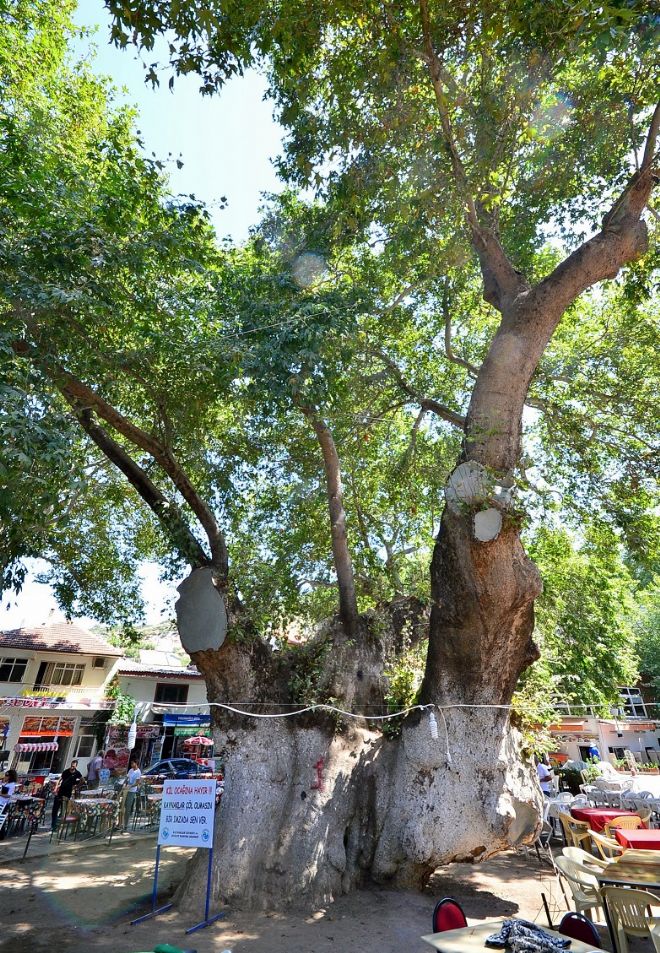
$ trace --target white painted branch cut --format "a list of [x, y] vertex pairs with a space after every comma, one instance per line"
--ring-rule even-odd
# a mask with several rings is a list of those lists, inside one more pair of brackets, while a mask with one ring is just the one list
[[201, 650], [218, 650], [223, 643], [227, 629], [227, 616], [224, 600], [213, 583], [213, 571], [209, 566], [194, 570], [177, 588], [180, 596], [175, 605], [178, 629], [184, 649], [190, 654]]
[[486, 542], [495, 540], [501, 531], [502, 525], [502, 516], [499, 510], [491, 507], [475, 514], [473, 522], [473, 535], [476, 540], [480, 542]]
[[461, 504], [472, 504], [487, 499], [493, 491], [492, 483], [484, 467], [476, 461], [467, 461], [457, 466], [448, 479], [445, 489], [445, 497], [448, 505], [455, 509]]

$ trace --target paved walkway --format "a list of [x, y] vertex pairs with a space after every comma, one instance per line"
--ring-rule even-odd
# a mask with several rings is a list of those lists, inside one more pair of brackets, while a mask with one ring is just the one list
[[[130, 831], [127, 835], [114, 833], [111, 844], [107, 834], [90, 837], [79, 836], [75, 840], [71, 835], [59, 842], [55, 834], [51, 840], [49, 828], [41, 828], [30, 840], [26, 859], [47, 857], [65, 852], [84, 849], [113, 848], [118, 844], [124, 844], [140, 840], [152, 840], [155, 846], [156, 831]], [[22, 861], [28, 839], [27, 834], [9, 836], [0, 841], [0, 867], [13, 866]]]

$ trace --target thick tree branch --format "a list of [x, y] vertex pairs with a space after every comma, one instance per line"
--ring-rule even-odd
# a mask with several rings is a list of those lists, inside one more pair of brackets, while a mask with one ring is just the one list
[[40, 355], [26, 342], [18, 342], [13, 346], [17, 354], [29, 357], [44, 371], [71, 405], [94, 410], [97, 415], [133, 444], [151, 455], [171, 480], [199, 521], [207, 536], [211, 552], [211, 564], [215, 569], [220, 585], [226, 584], [228, 576], [228, 555], [224, 537], [213, 514], [196, 490], [170, 449], [164, 446], [154, 437], [135, 425], [87, 385], [50, 359]]
[[90, 438], [109, 460], [119, 469], [149, 507], [154, 513], [176, 547], [194, 568], [209, 565], [209, 560], [201, 546], [190, 530], [182, 515], [172, 501], [168, 500], [146, 473], [106, 431], [94, 421], [91, 411], [78, 403], [75, 399], [65, 394], [77, 420]]
[[372, 353], [386, 366], [402, 391], [410, 397], [414, 403], [418, 404], [422, 410], [433, 412], [442, 419], [461, 429], [465, 426], [465, 418], [461, 415], [442, 404], [438, 401], [431, 398], [427, 398], [420, 396], [404, 377], [396, 363], [384, 353], [375, 348]]
[[510, 305], [520, 293], [528, 290], [529, 286], [523, 275], [514, 268], [494, 231], [482, 221], [470, 187], [464, 164], [459, 152], [452, 128], [445, 89], [452, 89], [452, 83], [434, 47], [427, 0], [420, 0], [420, 13], [424, 45], [425, 60], [428, 66], [445, 143], [449, 156], [459, 196], [464, 206], [466, 220], [470, 231], [472, 243], [480, 262], [484, 286], [484, 299], [501, 311]]
[[648, 246], [648, 233], [646, 225], [641, 216], [647, 206], [654, 187], [658, 181], [654, 148], [660, 125], [660, 114], [656, 108], [647, 142], [644, 160], [639, 172], [635, 172], [625, 189], [604, 218], [601, 230], [578, 248], [531, 291], [530, 303], [544, 308], [548, 305], [556, 313], [562, 314], [582, 292], [600, 281], [616, 277], [622, 267], [644, 254]]

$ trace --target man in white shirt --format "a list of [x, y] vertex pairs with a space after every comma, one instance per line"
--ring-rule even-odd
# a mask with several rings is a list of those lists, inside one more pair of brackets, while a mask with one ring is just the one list
[[537, 775], [539, 779], [542, 792], [545, 796], [550, 797], [553, 792], [552, 780], [553, 776], [552, 770], [542, 760], [537, 761]]

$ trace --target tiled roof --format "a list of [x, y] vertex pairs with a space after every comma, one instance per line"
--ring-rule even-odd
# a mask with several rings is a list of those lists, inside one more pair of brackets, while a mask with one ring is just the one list
[[200, 679], [203, 677], [194, 666], [187, 667], [157, 666], [126, 659], [120, 663], [118, 670], [118, 675], [138, 677], [143, 676], [156, 676], [160, 678], [185, 678]]
[[101, 638], [73, 623], [57, 623], [33, 627], [26, 627], [0, 632], [0, 650], [16, 649], [102, 656], [121, 657], [122, 650], [109, 644]]

